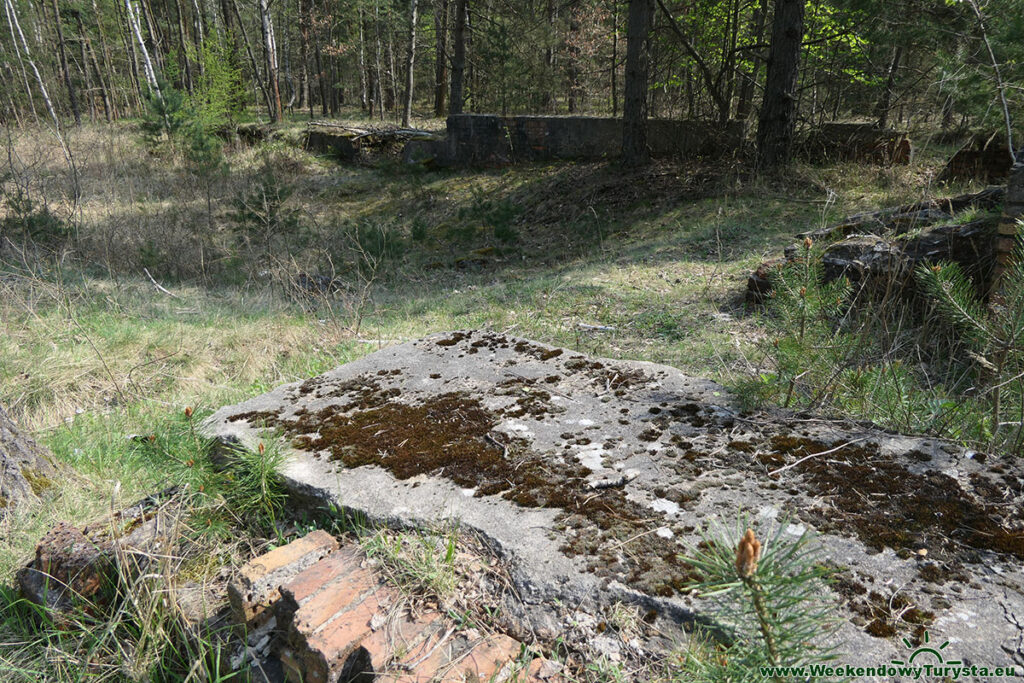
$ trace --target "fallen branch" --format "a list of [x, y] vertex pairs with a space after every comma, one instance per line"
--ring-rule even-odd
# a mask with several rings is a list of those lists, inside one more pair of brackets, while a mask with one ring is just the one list
[[801, 458], [794, 462], [768, 473], [768, 476], [773, 476], [798, 465], [812, 458], [837, 452], [847, 447], [860, 442], [865, 441], [870, 437], [864, 437], [862, 438], [853, 440], [836, 447], [818, 453], [814, 453]]
[[173, 298], [179, 298], [179, 297], [162, 286], [157, 282], [149, 272], [147, 267], [146, 269], [144, 266], [143, 270], [146, 275], [154, 286], [160, 291], [164, 293]]

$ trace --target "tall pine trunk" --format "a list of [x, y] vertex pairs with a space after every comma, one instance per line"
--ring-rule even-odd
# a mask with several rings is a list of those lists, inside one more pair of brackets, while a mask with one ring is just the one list
[[799, 72], [799, 61], [804, 30], [804, 0], [776, 0], [771, 43], [768, 59], [764, 97], [760, 113], [757, 134], [758, 167], [765, 170], [787, 165], [791, 159], [797, 111], [797, 87]]
[[298, 107], [300, 111], [308, 103], [310, 119], [313, 118], [311, 91], [308, 65], [309, 59], [309, 43], [310, 9], [305, 0], [298, 0], [298, 13], [300, 40], [300, 57], [301, 63]]
[[[737, 120], [747, 120], [752, 112], [754, 94], [761, 67], [761, 60], [758, 51], [754, 51], [751, 57], [753, 63], [750, 72], [742, 75], [742, 81], [740, 87], [735, 116]], [[751, 17], [749, 27], [751, 42], [755, 44], [760, 43], [763, 37], [767, 5], [767, 0], [760, 0]]]
[[655, 6], [653, 0], [630, 0], [627, 21], [627, 41], [624, 92], [623, 117], [622, 162], [628, 166], [638, 166], [647, 163], [650, 159], [647, 141], [648, 74], [650, 51], [650, 31], [653, 20]]
[[468, 0], [456, 0], [455, 7], [455, 24], [453, 38], [454, 43], [451, 76], [451, 91], [449, 99], [449, 116], [459, 115], [463, 112], [464, 100], [464, 87], [466, 56], [466, 16], [468, 8]]
[[439, 117], [444, 116], [448, 75], [447, 70], [447, 43], [449, 4], [449, 0], [437, 0], [435, 8], [435, 77], [434, 100], [434, 115]]
[[895, 46], [893, 51], [887, 75], [886, 84], [877, 104], [876, 109], [876, 126], [881, 129], [888, 128], [890, 110], [892, 106], [892, 99], [894, 94], [896, 77], [899, 68], [903, 53], [903, 46]]
[[408, 50], [406, 66], [406, 80], [405, 97], [402, 121], [403, 127], [409, 127], [411, 120], [415, 78], [414, 76], [416, 41], [416, 31], [418, 4], [418, 0], [410, 0], [410, 24]]
[[67, 89], [71, 108], [76, 127], [81, 124], [81, 115], [77, 96], [71, 78], [59, 8], [57, 0], [53, 0], [52, 5], [54, 16], [53, 17], [57, 41], [60, 68], [66, 89]]

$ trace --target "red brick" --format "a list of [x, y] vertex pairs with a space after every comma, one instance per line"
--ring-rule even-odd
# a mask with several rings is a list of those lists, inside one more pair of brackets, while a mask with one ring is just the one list
[[256, 558], [240, 568], [237, 578], [228, 585], [228, 595], [236, 623], [252, 628], [266, 618], [266, 609], [279, 599], [278, 587], [291, 573], [300, 571], [339, 548], [337, 540], [322, 530], [317, 530], [299, 539]]
[[470, 652], [456, 662], [450, 671], [441, 679], [446, 683], [461, 683], [465, 681], [490, 681], [500, 669], [511, 662], [520, 654], [521, 646], [519, 642], [503, 634], [495, 634], [487, 637], [475, 645]]
[[403, 611], [401, 617], [392, 620], [363, 640], [359, 649], [363, 651], [358, 653], [359, 665], [350, 667], [352, 674], [371, 674], [383, 672], [393, 659], [404, 656], [425, 638], [427, 630], [439, 620], [440, 614], [436, 612], [425, 614], [414, 620], [408, 612]]
[[[441, 644], [431, 651], [431, 647], [437, 646], [436, 641], [430, 647], [425, 646], [434, 639], [430, 639], [424, 643], [423, 652], [417, 652], [418, 656], [411, 656], [404, 659], [402, 663], [407, 666], [419, 661], [412, 670], [405, 673], [401, 673], [394, 677], [394, 683], [427, 683], [434, 680], [437, 676], [445, 671], [449, 660], [449, 650], [450, 644], [446, 642]], [[426, 655], [426, 659], [421, 659]]]
[[[561, 664], [546, 659], [542, 657], [538, 657], [531, 661], [525, 673], [525, 683], [539, 683], [546, 681], [549, 683], [560, 683], [564, 680], [560, 673], [563, 668]], [[521, 674], [517, 680], [524, 680]]]
[[296, 628], [297, 622], [293, 624], [289, 636], [294, 649], [294, 657], [299, 663], [298, 667], [290, 667], [299, 669], [300, 677], [290, 674], [290, 680], [300, 680], [304, 683], [334, 683], [344, 678], [342, 674], [349, 659], [366, 636], [371, 632], [370, 623], [373, 616], [381, 607], [377, 594], [372, 594], [359, 604], [347, 609], [333, 620], [319, 633], [302, 632]]
[[292, 577], [280, 586], [281, 599], [276, 608], [278, 622], [284, 625], [290, 624], [297, 610], [306, 603], [316, 594], [332, 585], [334, 581], [358, 569], [362, 556], [357, 551], [346, 548], [335, 552]]
[[294, 629], [305, 636], [310, 635], [337, 615], [360, 603], [365, 596], [378, 585], [377, 579], [367, 569], [356, 569], [317, 592], [314, 598], [308, 601], [295, 612], [292, 622]]
[[1019, 227], [1015, 221], [1007, 220], [1002, 220], [998, 226], [998, 233], [999, 235], [1015, 237], [1019, 231]]
[[382, 602], [387, 603], [390, 599], [385, 590], [380, 590], [369, 596], [359, 604], [346, 610], [329, 623], [319, 632], [307, 638], [307, 642], [310, 647], [324, 653], [328, 660], [349, 655], [371, 632], [371, 620], [382, 608]]

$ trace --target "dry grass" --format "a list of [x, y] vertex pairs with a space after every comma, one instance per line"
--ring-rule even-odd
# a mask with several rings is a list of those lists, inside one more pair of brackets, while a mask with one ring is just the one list
[[[131, 124], [81, 127], [70, 135], [84, 190], [77, 205], [71, 200], [69, 175], [51, 139], [35, 130], [13, 134], [10, 157], [17, 182], [75, 228], [74, 248], [42, 259], [7, 248], [0, 254], [0, 398], [17, 420], [40, 437], [70, 469], [46, 505], [15, 513], [0, 523], [0, 581], [6, 580], [45, 530], [60, 518], [82, 523], [108, 510], [115, 489], [127, 501], [173, 482], [194, 480], [176, 449], [192, 447], [179, 431], [182, 408], [210, 409], [316, 374], [389, 344], [446, 329], [489, 328], [606, 356], [656, 361], [728, 383], [748, 372], [753, 347], [764, 334], [763, 322], [742, 303], [746, 276], [764, 255], [777, 253], [792, 234], [848, 213], [917, 199], [937, 168], [936, 156], [906, 168], [886, 169], [846, 165], [823, 168], [799, 167], [784, 184], [750, 180], [735, 170], [659, 166], [636, 178], [599, 165], [545, 165], [465, 173], [428, 172], [398, 168], [344, 168], [279, 143], [227, 151], [231, 174], [214, 183], [213, 233], [208, 235], [205, 196], [178, 154], [151, 154]], [[265, 162], [294, 190], [290, 200], [312, 238], [293, 254], [267, 254], [254, 262], [240, 262], [229, 216], [233, 199]], [[351, 262], [328, 272], [324, 258], [342, 232], [368, 227], [393, 232], [401, 247], [384, 261], [358, 335], [353, 334], [355, 311], [332, 295], [295, 300], [294, 277], [299, 271], [337, 275], [353, 286]], [[155, 453], [140, 447], [131, 436], [168, 435], [166, 450]], [[41, 661], [49, 644], [19, 654], [20, 661]], [[213, 264], [205, 279], [198, 263], [201, 246]], [[171, 293], [160, 292], [145, 276], [144, 267]], [[0, 628], [0, 647], [15, 637]]]

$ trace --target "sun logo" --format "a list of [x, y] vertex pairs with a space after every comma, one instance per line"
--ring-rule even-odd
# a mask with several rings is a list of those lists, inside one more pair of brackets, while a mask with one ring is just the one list
[[914, 644], [907, 638], [902, 639], [907, 649], [912, 649], [913, 651], [908, 660], [891, 660], [892, 664], [905, 666], [914, 664], [916, 659], [920, 656], [925, 655], [931, 655], [937, 660], [934, 664], [943, 664], [953, 666], [961, 665], [963, 661], [957, 660], [945, 661], [941, 652], [950, 644], [948, 640], [939, 645], [937, 649], [929, 646], [930, 638], [929, 632], [925, 631], [923, 635], [923, 643], [915, 648]]

